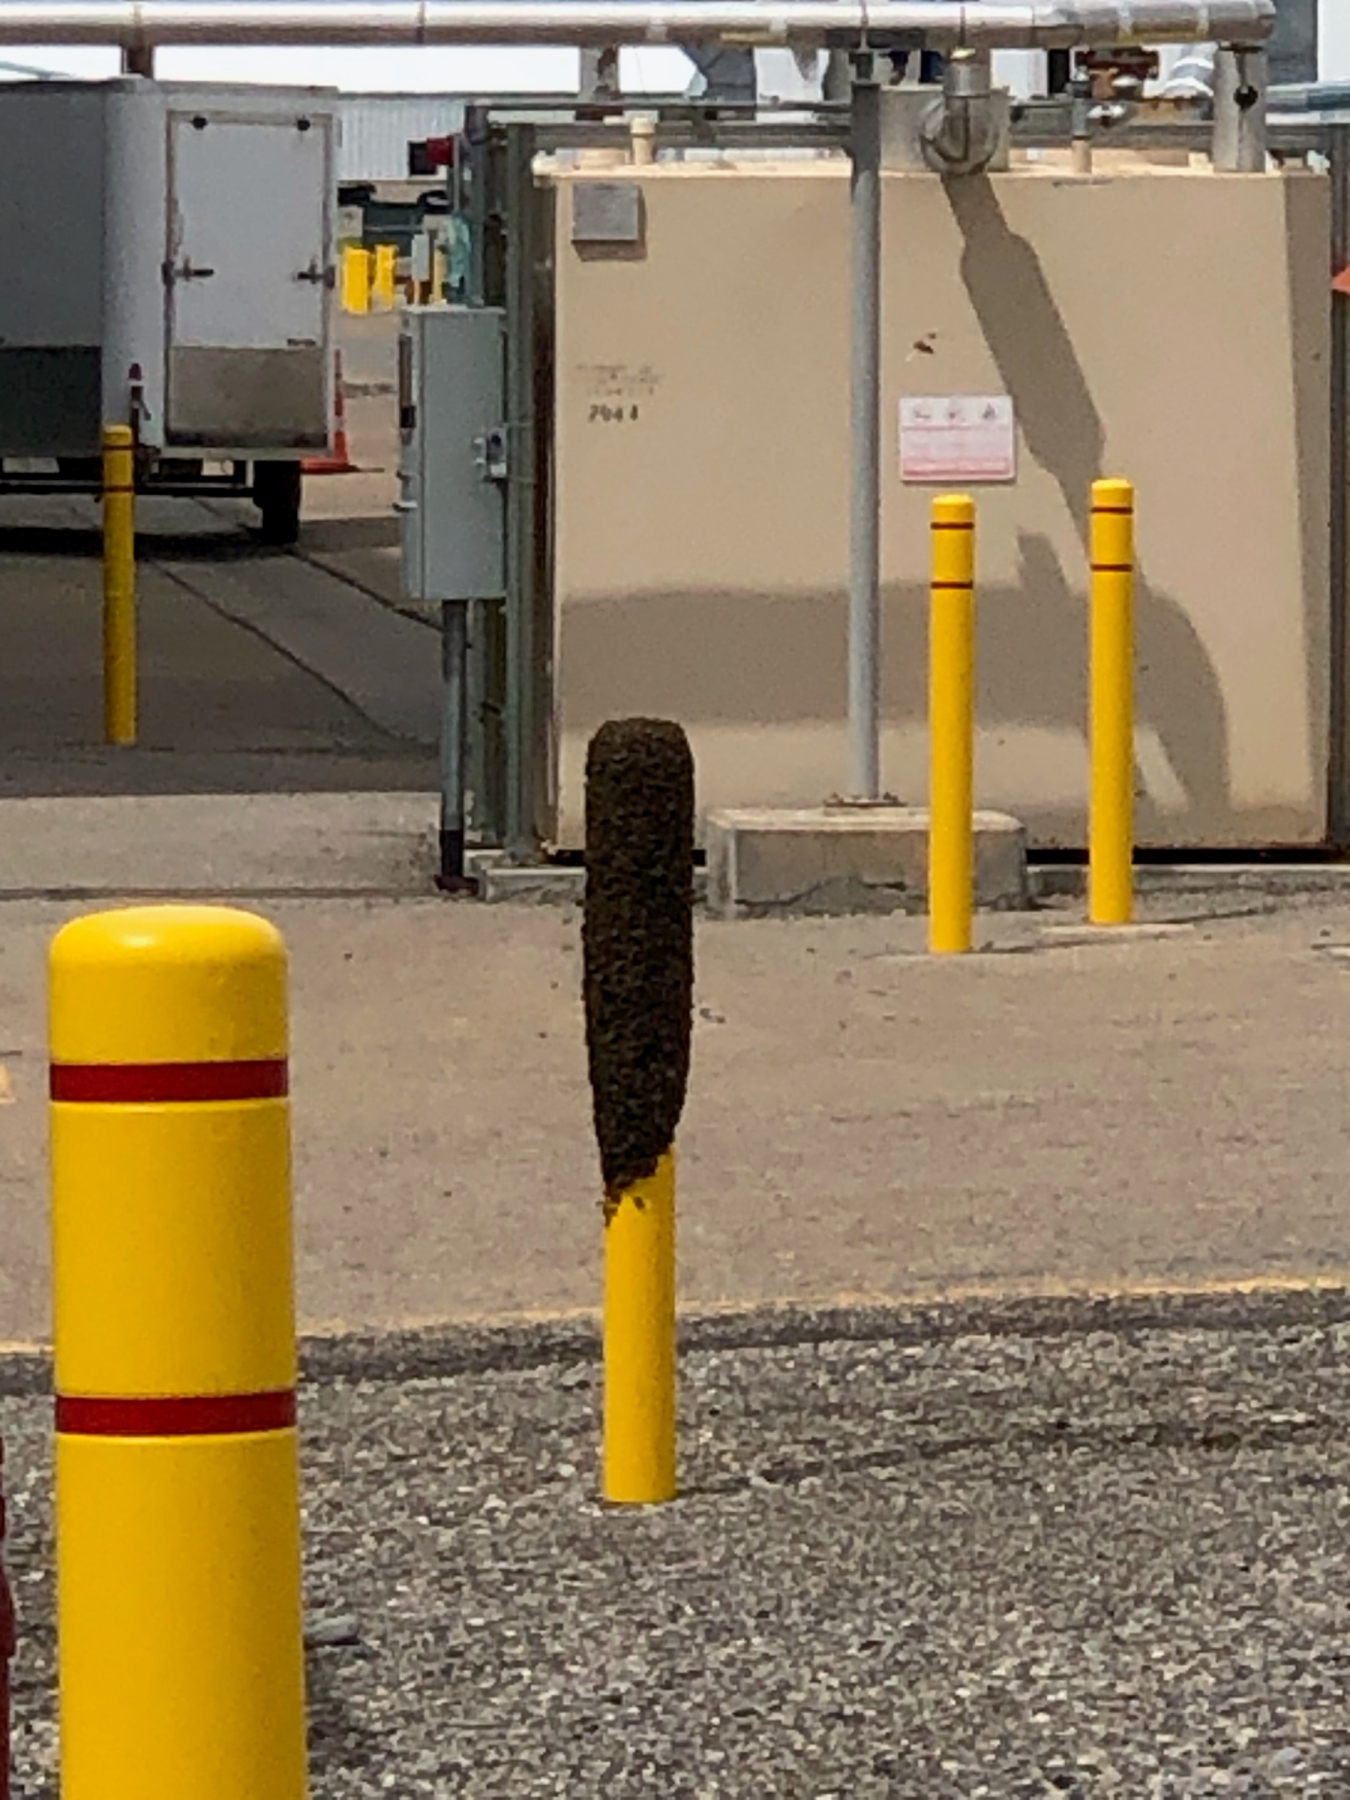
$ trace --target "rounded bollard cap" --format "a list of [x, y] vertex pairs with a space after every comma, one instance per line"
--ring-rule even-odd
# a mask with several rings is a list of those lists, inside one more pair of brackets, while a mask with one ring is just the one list
[[286, 956], [281, 934], [265, 919], [242, 910], [210, 906], [162, 905], [119, 909], [81, 917], [60, 930], [52, 945], [50, 959], [50, 1042], [53, 1062], [73, 1064], [231, 1062], [285, 1058], [287, 1051]]
[[962, 493], [945, 493], [935, 497], [932, 503], [931, 520], [936, 527], [973, 525], [975, 518], [975, 503], [970, 495]]
[[1110, 511], [1132, 511], [1135, 503], [1135, 490], [1132, 482], [1121, 478], [1105, 478], [1094, 481], [1092, 488], [1092, 507]]
[[[124, 1401], [258, 1395], [264, 1409], [286, 1400], [295, 1378], [286, 1055], [286, 968], [282, 938], [268, 922], [246, 912], [203, 906], [152, 906], [99, 913], [76, 920], [57, 935], [51, 950], [53, 1310], [58, 1395]], [[176, 1419], [136, 1428], [139, 1435], [178, 1436]]]

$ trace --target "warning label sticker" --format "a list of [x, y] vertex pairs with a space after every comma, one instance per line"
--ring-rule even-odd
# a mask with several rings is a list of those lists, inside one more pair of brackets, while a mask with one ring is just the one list
[[1013, 402], [1009, 396], [910, 396], [901, 398], [899, 405], [900, 476], [906, 483], [1008, 483], [1016, 479], [1016, 423]]

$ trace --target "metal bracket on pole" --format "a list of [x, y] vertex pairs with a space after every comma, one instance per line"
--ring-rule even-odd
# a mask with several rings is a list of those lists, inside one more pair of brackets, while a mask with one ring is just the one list
[[615, 44], [596, 48], [582, 48], [580, 53], [578, 118], [601, 119], [622, 111], [623, 103], [620, 75], [620, 59], [619, 46]]
[[1220, 48], [1215, 66], [1212, 160], [1216, 172], [1263, 173], [1267, 162], [1267, 57], [1260, 47], [1233, 46]]

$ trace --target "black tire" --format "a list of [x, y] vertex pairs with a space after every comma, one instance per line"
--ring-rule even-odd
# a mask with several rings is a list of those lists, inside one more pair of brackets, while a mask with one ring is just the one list
[[59, 473], [64, 479], [91, 487], [95, 492], [102, 488], [102, 460], [98, 457], [58, 457], [57, 461]]
[[299, 539], [302, 489], [302, 471], [299, 462], [268, 461], [256, 464], [254, 470], [253, 499], [261, 514], [261, 537], [266, 544], [277, 547], [293, 546]]

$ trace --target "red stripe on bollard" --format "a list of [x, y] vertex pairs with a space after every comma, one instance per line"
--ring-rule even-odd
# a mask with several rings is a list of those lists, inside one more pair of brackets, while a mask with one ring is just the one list
[[290, 1429], [297, 1419], [296, 1395], [293, 1389], [250, 1394], [138, 1397], [56, 1396], [56, 1431], [67, 1435], [148, 1438], [246, 1434]]
[[288, 1094], [288, 1065], [285, 1059], [148, 1064], [51, 1064], [50, 1097], [54, 1102], [93, 1104], [162, 1104], [282, 1098]]

